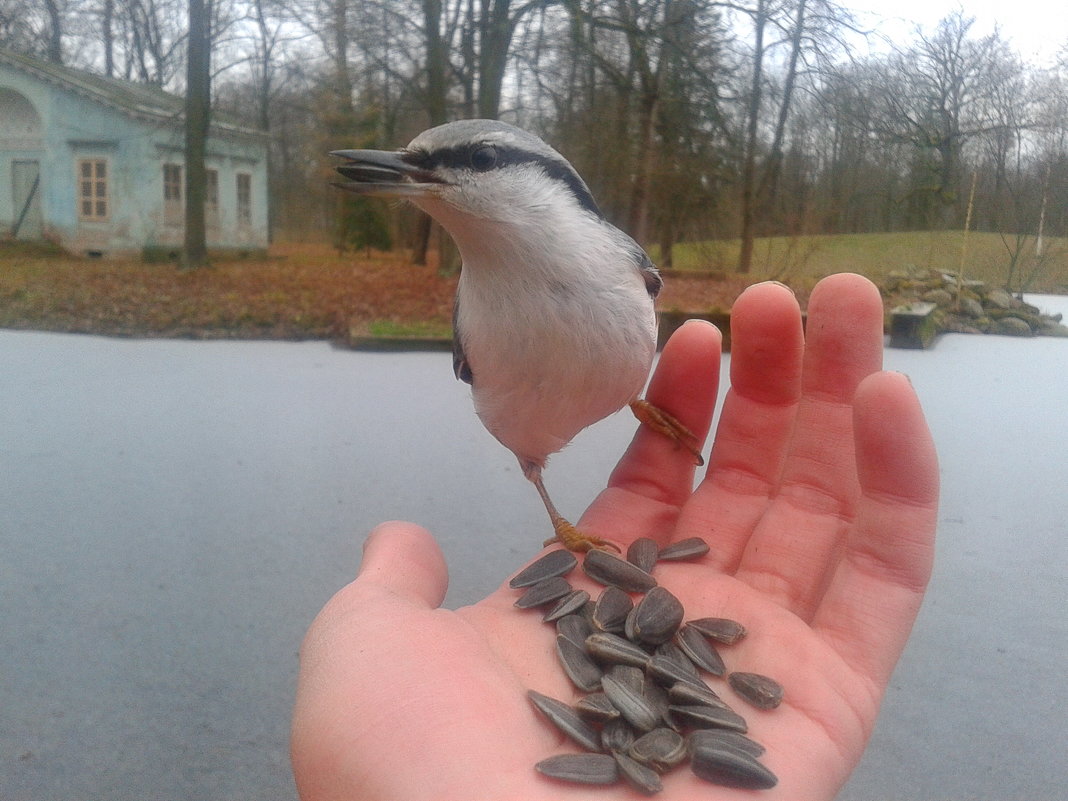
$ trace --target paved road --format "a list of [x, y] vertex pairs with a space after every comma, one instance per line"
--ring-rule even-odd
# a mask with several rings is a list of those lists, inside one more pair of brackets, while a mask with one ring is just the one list
[[[447, 354], [378, 355], [332, 350], [327, 344], [139, 341], [4, 331], [0, 336], [0, 795], [3, 801], [294, 799], [287, 753], [287, 730], [300, 636], [322, 603], [356, 571], [363, 533], [383, 518], [404, 517], [432, 527], [442, 542], [453, 578], [446, 604], [460, 606], [491, 589], [532, 552], [544, 534], [543, 510], [510, 456], [479, 427], [464, 386], [452, 380]], [[1068, 699], [1068, 543], [1063, 485], [1068, 461], [1068, 341], [950, 336], [929, 353], [888, 352], [886, 366], [909, 373], [925, 404], [941, 453], [944, 487], [938, 562], [931, 592], [884, 706], [871, 749], [843, 795], [844, 801], [1056, 798], [1068, 787], [1063, 713]], [[546, 477], [562, 510], [575, 515], [595, 493], [634, 427], [621, 414], [595, 427], [555, 459]]]

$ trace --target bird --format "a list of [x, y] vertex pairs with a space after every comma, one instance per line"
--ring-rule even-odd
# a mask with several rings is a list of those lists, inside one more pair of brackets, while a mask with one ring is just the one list
[[641, 245], [607, 220], [573, 165], [538, 136], [501, 121], [469, 118], [426, 129], [400, 150], [337, 150], [330, 154], [343, 160], [335, 170], [347, 180], [334, 185], [357, 194], [408, 200], [438, 222], [454, 240], [462, 260], [453, 313], [453, 368], [456, 377], [470, 385], [476, 413], [487, 430], [516, 456], [525, 477], [536, 487], [555, 532], [544, 544], [560, 543], [569, 550], [583, 552], [596, 548], [620, 550], [612, 541], [580, 531], [555, 508], [541, 476], [550, 455], [562, 449], [583, 429], [629, 404], [639, 421], [683, 444], [702, 464], [697, 438], [673, 416], [639, 397], [652, 366], [658, 337], [654, 303], [663, 279]]

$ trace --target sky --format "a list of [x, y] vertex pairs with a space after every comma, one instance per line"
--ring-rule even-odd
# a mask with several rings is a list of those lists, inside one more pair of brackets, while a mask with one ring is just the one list
[[917, 23], [928, 29], [933, 28], [939, 20], [962, 6], [967, 15], [976, 17], [976, 23], [973, 31], [980, 36], [992, 31], [995, 24], [999, 26], [1003, 37], [1010, 40], [1026, 62], [1036, 66], [1050, 66], [1060, 48], [1068, 42], [1068, 14], [1065, 10], [1064, 0], [969, 0], [965, 4], [952, 0], [841, 0], [842, 5], [855, 11], [871, 13], [875, 18], [887, 20], [879, 29], [892, 36], [897, 32], [906, 37]]

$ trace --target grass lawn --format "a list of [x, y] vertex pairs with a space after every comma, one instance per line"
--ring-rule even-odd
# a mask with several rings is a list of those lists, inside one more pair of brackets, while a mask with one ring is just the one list
[[[209, 338], [344, 339], [354, 335], [447, 337], [456, 278], [439, 276], [433, 267], [413, 266], [400, 254], [339, 254], [324, 244], [276, 244], [266, 259], [219, 261], [204, 270], [183, 271], [173, 264], [78, 259], [35, 249], [0, 243], [0, 327], [114, 335]], [[737, 242], [680, 245], [674, 254], [677, 273], [670, 277], [659, 301], [659, 308], [692, 312], [728, 309], [747, 284], [773, 277], [794, 287], [802, 303], [819, 277], [841, 271], [861, 272], [877, 281], [889, 272], [914, 266], [955, 272], [960, 263], [961, 232], [774, 238], [757, 241], [753, 271], [744, 277], [733, 273]], [[1006, 250], [997, 234], [970, 234], [965, 274], [998, 285], [1006, 283]], [[1068, 292], [1068, 240], [1050, 241], [1050, 256], [1037, 272], [1029, 291]], [[687, 270], [719, 270], [725, 274], [720, 280], [685, 276]]]
[[[961, 231], [945, 231], [782, 237], [757, 239], [754, 250], [752, 275], [756, 280], [775, 279], [799, 288], [808, 288], [819, 278], [838, 272], [859, 272], [877, 282], [892, 271], [910, 268], [935, 269], [954, 274], [960, 270], [963, 245], [965, 277], [985, 281], [995, 287], [1008, 282], [1009, 246], [1019, 250], [1023, 276], [1035, 275], [1026, 291], [1041, 292], [1068, 292], [1068, 238], [1047, 238], [1044, 243], [1045, 260], [1039, 265], [1034, 257], [1035, 239], [1030, 236], [1018, 246], [1015, 239], [1004, 240], [999, 234], [971, 232], [967, 236]], [[693, 243], [677, 246], [673, 253], [677, 269], [733, 271], [738, 258], [739, 241]]]

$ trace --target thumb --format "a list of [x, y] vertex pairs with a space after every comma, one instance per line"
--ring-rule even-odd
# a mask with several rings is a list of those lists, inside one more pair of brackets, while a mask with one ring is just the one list
[[371, 531], [364, 545], [362, 561], [355, 584], [362, 587], [375, 586], [419, 605], [436, 608], [442, 603], [448, 586], [447, 568], [439, 545], [427, 530], [413, 523], [392, 521], [379, 525]]

